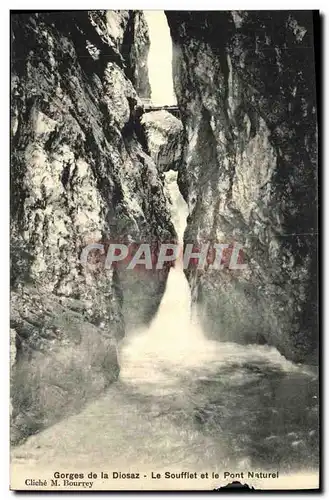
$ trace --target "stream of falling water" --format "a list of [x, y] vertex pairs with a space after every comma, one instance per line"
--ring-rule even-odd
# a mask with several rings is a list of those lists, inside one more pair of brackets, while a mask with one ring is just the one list
[[[84, 410], [29, 438], [26, 443], [14, 449], [12, 455], [12, 472], [30, 477], [40, 477], [40, 471], [51, 470], [82, 471], [99, 470], [141, 472], [149, 478], [150, 472], [179, 471], [218, 472], [221, 481], [212, 481], [213, 488], [223, 483], [223, 471], [280, 471], [280, 482], [260, 482], [262, 488], [308, 487], [317, 485], [318, 451], [318, 426], [317, 379], [310, 369], [288, 362], [274, 347], [215, 342], [206, 339], [197, 323], [191, 321], [191, 300], [189, 287], [181, 265], [170, 270], [166, 289], [157, 314], [152, 323], [145, 331], [132, 334], [123, 342], [120, 355], [121, 372], [119, 380], [112, 384], [105, 395], [87, 406]], [[167, 183], [172, 201], [172, 215], [181, 241], [186, 221], [187, 209], [177, 187], [176, 173], [167, 173]], [[206, 485], [180, 480], [162, 484], [161, 488], [202, 489]], [[141, 488], [138, 483], [115, 480], [103, 487], [128, 489]], [[159, 488], [159, 485], [146, 483], [148, 488]], [[289, 483], [292, 472], [294, 476], [293, 482]]]
[[[128, 337], [126, 342], [122, 349], [120, 360], [122, 381], [133, 384], [151, 381], [157, 394], [170, 391], [170, 387], [175, 385], [183, 370], [194, 367], [206, 362], [213, 353], [212, 343], [205, 340], [197, 323], [192, 321], [191, 312], [191, 297], [190, 288], [184, 273], [181, 258], [170, 270], [164, 295], [156, 315], [151, 325], [144, 331]], [[177, 181], [177, 172], [167, 172], [166, 177], [166, 184], [169, 196], [172, 201], [172, 219], [176, 229], [179, 245], [183, 247], [183, 238], [188, 212], [187, 206], [178, 188]]]

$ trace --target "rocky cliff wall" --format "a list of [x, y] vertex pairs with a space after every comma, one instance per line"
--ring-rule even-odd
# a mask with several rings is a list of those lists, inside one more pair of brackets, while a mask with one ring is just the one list
[[128, 274], [121, 268], [104, 272], [100, 253], [93, 254], [94, 268], [84, 268], [79, 261], [82, 250], [88, 243], [131, 240], [147, 242], [173, 239], [174, 234], [161, 181], [155, 165], [140, 142], [140, 125], [141, 103], [138, 94], [149, 95], [146, 61], [149, 44], [147, 29], [142, 13], [137, 11], [80, 11], [12, 15], [12, 88], [11, 233], [12, 281], [11, 324], [16, 350], [12, 373], [13, 430], [12, 441], [16, 442], [76, 410], [89, 398], [99, 394], [118, 376], [117, 343], [125, 335], [125, 326], [143, 324], [153, 315], [161, 299], [167, 273]]
[[312, 12], [244, 12], [168, 12], [167, 16], [173, 42], [173, 65], [175, 90], [184, 128], [185, 141], [184, 165], [179, 174], [180, 187], [189, 205], [189, 218], [184, 242], [209, 241], [223, 243], [239, 242], [243, 247], [247, 270], [198, 271], [194, 268], [187, 273], [205, 330], [212, 338], [244, 342], [266, 342], [275, 346], [290, 359], [315, 362], [317, 341], [317, 199], [316, 186], [317, 156], [315, 85]]
[[142, 127], [145, 137], [149, 154], [157, 165], [157, 169], [161, 173], [171, 170], [177, 171], [180, 167], [182, 159], [184, 137], [183, 136], [183, 127], [181, 121], [166, 110], [148, 112], [144, 114], [141, 120]]

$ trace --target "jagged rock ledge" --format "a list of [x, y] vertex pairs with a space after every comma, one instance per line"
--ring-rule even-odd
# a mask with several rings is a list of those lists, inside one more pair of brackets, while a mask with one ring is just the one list
[[140, 97], [150, 97], [146, 64], [149, 42], [146, 22], [141, 11], [63, 11], [65, 12], [12, 14], [12, 159], [11, 166], [12, 188], [11, 200], [12, 286], [11, 325], [16, 351], [12, 371], [12, 443], [17, 442], [77, 410], [90, 398], [99, 395], [118, 375], [117, 347], [126, 330], [148, 322], [157, 309], [165, 286], [167, 272], [129, 275], [121, 268], [104, 272], [100, 254], [93, 255], [95, 267], [86, 269], [80, 263], [81, 250], [89, 243], [115, 241], [168, 241], [175, 237], [161, 179], [154, 163], [140, 142], [139, 118], [142, 108]]

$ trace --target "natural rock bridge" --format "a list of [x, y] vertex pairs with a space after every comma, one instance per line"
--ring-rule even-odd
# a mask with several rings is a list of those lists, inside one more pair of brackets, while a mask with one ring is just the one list
[[178, 106], [174, 105], [170, 105], [156, 106], [149, 104], [144, 103], [144, 111], [145, 113], [149, 112], [156, 111], [164, 110], [169, 112], [175, 116], [176, 118], [180, 119], [180, 112]]

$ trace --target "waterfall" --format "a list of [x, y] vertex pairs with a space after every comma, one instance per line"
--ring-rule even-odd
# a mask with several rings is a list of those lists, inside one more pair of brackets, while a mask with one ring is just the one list
[[[175, 266], [171, 268], [167, 279], [166, 288], [156, 315], [150, 325], [141, 331], [130, 332], [124, 340], [119, 354], [121, 371], [120, 377], [126, 384], [133, 385], [136, 390], [156, 395], [165, 395], [178, 392], [183, 377], [191, 377], [192, 373], [211, 378], [227, 366], [260, 363], [268, 363], [276, 369], [291, 372], [300, 369], [291, 362], [285, 359], [274, 347], [254, 345], [240, 345], [230, 342], [218, 342], [207, 339], [204, 335], [196, 314], [192, 314], [191, 291], [183, 269], [182, 256], [175, 261]], [[183, 248], [183, 239], [188, 211], [187, 205], [179, 190], [177, 182], [177, 172], [170, 171], [165, 174], [165, 186], [170, 202], [171, 217], [177, 233], [179, 245]]]
[[[187, 351], [196, 351], [200, 348], [200, 344], [203, 340], [203, 336], [201, 330], [195, 321], [192, 321], [191, 312], [191, 294], [189, 285], [184, 272], [181, 251], [180, 256], [176, 261], [169, 273], [164, 295], [156, 315], [148, 331], [148, 340], [155, 344], [156, 350], [168, 355], [171, 359], [175, 354], [180, 357], [184, 357]], [[179, 244], [182, 251], [183, 248], [183, 237], [188, 213], [188, 209], [186, 203], [179, 190], [177, 182], [177, 172], [167, 172], [165, 177], [166, 187], [171, 200], [171, 215], [177, 234]]]
[[[183, 269], [182, 259], [178, 259], [175, 264], [170, 270], [164, 294], [156, 315], [150, 325], [141, 331], [131, 332], [124, 340], [119, 354], [121, 371], [120, 378], [126, 383], [133, 386], [139, 393], [145, 393], [162, 396], [175, 393], [180, 390], [182, 378], [192, 381], [194, 376], [207, 378], [211, 379], [228, 366], [241, 366], [260, 363], [268, 363], [276, 369], [293, 372], [299, 368], [285, 359], [274, 347], [253, 345], [240, 345], [230, 342], [217, 342], [205, 338], [201, 327], [192, 311], [190, 288]], [[187, 206], [178, 188], [177, 181], [177, 172], [170, 172], [165, 173], [165, 186], [171, 201], [171, 215], [181, 246], [183, 243], [183, 238], [188, 212]], [[247, 374], [238, 372], [230, 375], [230, 381], [236, 383], [235, 378], [239, 379]]]
[[[179, 258], [170, 270], [164, 295], [157, 313], [150, 326], [143, 331], [139, 331], [132, 334], [125, 341], [120, 355], [121, 375], [122, 379], [139, 383], [151, 378], [154, 383], [160, 383], [165, 386], [174, 384], [176, 376], [183, 370], [188, 367], [196, 366], [203, 362], [206, 352], [210, 353], [214, 343], [204, 339], [202, 332], [197, 322], [191, 320], [191, 292], [183, 268], [182, 258]], [[165, 173], [165, 185], [171, 200], [171, 215], [178, 237], [179, 244], [183, 247], [183, 238], [188, 212], [187, 206], [178, 188], [177, 181], [177, 172], [172, 172]]]

